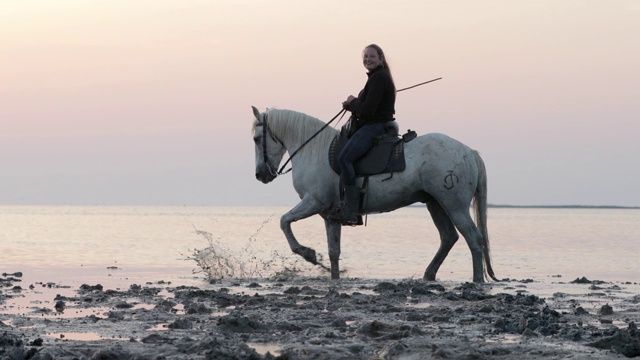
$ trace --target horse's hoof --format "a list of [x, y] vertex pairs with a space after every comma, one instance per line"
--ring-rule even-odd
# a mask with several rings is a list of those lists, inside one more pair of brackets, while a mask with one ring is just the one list
[[423, 277], [423, 280], [428, 281], [436, 281], [436, 274], [433, 274], [425, 273]]
[[313, 265], [317, 265], [318, 264], [315, 250], [314, 250], [310, 248], [303, 247], [296, 251], [296, 253], [297, 253], [301, 256], [307, 261], [313, 264]]

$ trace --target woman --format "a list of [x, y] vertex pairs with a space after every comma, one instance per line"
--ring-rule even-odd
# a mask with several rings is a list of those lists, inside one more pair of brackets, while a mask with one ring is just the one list
[[383, 51], [378, 45], [372, 44], [363, 49], [363, 65], [368, 71], [368, 79], [363, 89], [356, 98], [351, 95], [342, 103], [343, 108], [351, 112], [351, 126], [357, 126], [357, 130], [352, 135], [340, 154], [338, 160], [341, 171], [341, 177], [344, 188], [344, 201], [339, 211], [331, 219], [340, 222], [344, 225], [358, 225], [358, 208], [361, 190], [356, 184], [356, 176], [353, 163], [367, 152], [373, 145], [374, 138], [385, 133], [385, 123], [394, 120], [396, 90], [390, 70]]

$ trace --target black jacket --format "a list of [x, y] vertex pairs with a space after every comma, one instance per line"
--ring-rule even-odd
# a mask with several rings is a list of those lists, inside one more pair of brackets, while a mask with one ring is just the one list
[[358, 117], [360, 125], [370, 123], [384, 122], [394, 120], [396, 91], [392, 78], [388, 70], [385, 69], [381, 66], [379, 66], [367, 74], [368, 78], [364, 88], [359, 94], [357, 99], [353, 99], [346, 108]]

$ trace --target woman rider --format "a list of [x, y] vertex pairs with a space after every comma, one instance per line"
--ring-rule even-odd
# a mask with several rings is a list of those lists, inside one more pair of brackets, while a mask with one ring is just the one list
[[363, 89], [357, 97], [350, 95], [342, 104], [344, 108], [352, 113], [351, 126], [357, 126], [357, 130], [352, 135], [338, 157], [344, 191], [344, 201], [336, 215], [330, 217], [331, 220], [338, 221], [345, 225], [358, 225], [358, 208], [361, 190], [356, 184], [356, 176], [353, 163], [367, 152], [373, 145], [374, 138], [385, 133], [385, 123], [394, 120], [396, 91], [393, 79], [383, 51], [378, 45], [372, 44], [363, 49], [363, 65], [368, 71], [368, 79]]

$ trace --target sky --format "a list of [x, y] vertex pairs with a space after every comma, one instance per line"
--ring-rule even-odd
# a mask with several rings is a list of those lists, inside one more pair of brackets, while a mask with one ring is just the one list
[[251, 106], [284, 108], [299, 111], [327, 121], [336, 114], [346, 96], [359, 93], [367, 78], [360, 58], [364, 46], [375, 42], [385, 50], [398, 89], [439, 77], [443, 80], [397, 94], [396, 116], [402, 131], [446, 133], [480, 152], [487, 166], [489, 203], [515, 205], [595, 205], [640, 206], [640, 45], [640, 5], [639, 1], [507, 0], [353, 0], [240, 0], [180, 1], [176, 0], [46, 1], [0, 0], [0, 205], [155, 205], [294, 206], [298, 201], [289, 173], [266, 185], [255, 180]]

